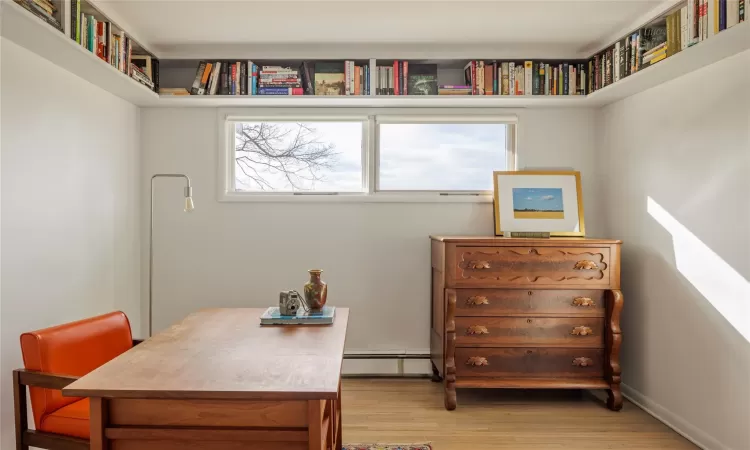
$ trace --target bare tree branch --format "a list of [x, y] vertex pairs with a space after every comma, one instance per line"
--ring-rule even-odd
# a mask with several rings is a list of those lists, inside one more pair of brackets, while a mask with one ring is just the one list
[[315, 129], [304, 123], [295, 123], [296, 130], [292, 127], [263, 122], [259, 123], [241, 123], [236, 125], [235, 136], [236, 166], [248, 179], [251, 185], [261, 190], [273, 190], [279, 187], [272, 185], [268, 178], [269, 175], [281, 174], [294, 191], [310, 189], [318, 182], [325, 181], [323, 170], [332, 168], [336, 161], [338, 153], [334, 151], [335, 147], [332, 143], [325, 143], [318, 140]]

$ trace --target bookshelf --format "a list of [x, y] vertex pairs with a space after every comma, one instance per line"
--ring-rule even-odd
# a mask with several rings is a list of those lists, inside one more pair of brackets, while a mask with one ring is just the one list
[[[6, 38], [46, 59], [64, 69], [137, 106], [150, 107], [378, 107], [462, 108], [485, 107], [509, 108], [600, 107], [628, 97], [746, 50], [750, 49], [750, 20], [740, 23], [649, 67], [585, 96], [416, 96], [160, 96], [103, 61], [60, 32], [12, 1], [0, 1], [1, 35]], [[161, 59], [161, 78], [163, 87], [189, 86], [195, 75], [198, 59]], [[438, 65], [439, 84], [460, 84], [466, 60], [410, 60], [410, 62], [434, 63]], [[279, 60], [258, 60], [258, 64], [283, 62]], [[375, 64], [386, 64], [393, 61], [379, 58]], [[302, 61], [283, 60], [284, 63], [297, 64]], [[363, 58], [351, 58], [361, 63], [370, 60]], [[97, 8], [89, 3], [87, 8]]]
[[[74, 41], [66, 34], [60, 32], [12, 1], [0, 1], [0, 16], [2, 23], [0, 30], [3, 37], [8, 39], [73, 74], [135, 105], [140, 106], [159, 99], [158, 95], [90, 52]], [[89, 4], [86, 8], [95, 8]]]

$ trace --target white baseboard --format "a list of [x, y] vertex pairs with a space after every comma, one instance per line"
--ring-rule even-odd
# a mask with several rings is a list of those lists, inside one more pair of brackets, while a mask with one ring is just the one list
[[697, 446], [704, 450], [731, 450], [713, 437], [687, 421], [677, 414], [665, 408], [644, 395], [640, 392], [625, 384], [621, 384], [621, 390], [624, 397], [678, 433]]

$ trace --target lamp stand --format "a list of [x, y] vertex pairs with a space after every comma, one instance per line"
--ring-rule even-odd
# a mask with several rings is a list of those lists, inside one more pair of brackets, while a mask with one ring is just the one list
[[149, 281], [148, 304], [149, 309], [148, 314], [148, 337], [152, 337], [152, 327], [153, 323], [152, 319], [153, 307], [152, 297], [153, 279], [153, 242], [154, 220], [154, 182], [156, 178], [182, 178], [186, 180], [185, 195], [185, 211], [189, 212], [193, 210], [192, 191], [190, 178], [184, 174], [156, 174], [151, 177], [150, 206], [150, 218], [149, 241]]

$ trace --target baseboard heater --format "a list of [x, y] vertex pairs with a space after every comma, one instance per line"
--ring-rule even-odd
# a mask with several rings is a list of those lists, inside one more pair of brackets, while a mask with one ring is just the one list
[[430, 354], [398, 353], [345, 353], [343, 359], [346, 360], [396, 360], [398, 364], [398, 372], [394, 374], [343, 374], [342, 378], [430, 378], [432, 374], [406, 374], [404, 370], [404, 360], [430, 360]]

